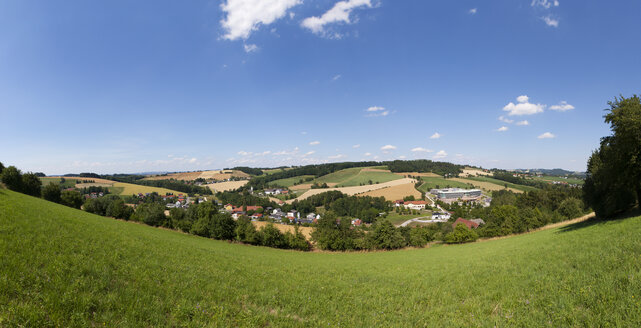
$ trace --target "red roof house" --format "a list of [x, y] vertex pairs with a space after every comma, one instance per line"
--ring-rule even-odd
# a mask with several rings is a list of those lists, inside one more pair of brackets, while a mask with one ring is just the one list
[[479, 225], [479, 224], [475, 222], [467, 220], [462, 218], [458, 218], [453, 224], [452, 227], [454, 228], [459, 224], [464, 224], [470, 229], [474, 228], [475, 230]]

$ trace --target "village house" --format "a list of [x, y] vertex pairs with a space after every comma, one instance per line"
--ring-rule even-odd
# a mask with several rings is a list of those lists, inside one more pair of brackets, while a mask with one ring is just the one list
[[458, 218], [452, 225], [453, 229], [454, 228], [459, 224], [463, 224], [465, 225], [470, 229], [474, 229], [478, 228], [479, 224], [475, 222], [461, 218]]
[[426, 206], [427, 202], [425, 201], [405, 201], [403, 205], [405, 208], [415, 210], [424, 210]]

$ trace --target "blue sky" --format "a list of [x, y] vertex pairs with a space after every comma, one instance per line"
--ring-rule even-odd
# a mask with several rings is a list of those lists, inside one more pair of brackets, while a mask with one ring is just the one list
[[90, 171], [100, 173], [213, 169], [240, 165], [264, 167], [326, 162], [426, 158], [487, 167], [585, 169], [587, 157], [609, 131], [601, 118], [608, 101], [619, 95], [630, 96], [641, 92], [641, 26], [639, 1], [500, 0], [496, 1], [284, 0], [164, 1], [33, 1], [9, 0], [0, 3], [0, 162], [50, 174]]

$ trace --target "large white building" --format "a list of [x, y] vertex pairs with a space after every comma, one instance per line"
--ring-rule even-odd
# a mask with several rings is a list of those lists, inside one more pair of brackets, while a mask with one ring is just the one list
[[455, 200], [459, 199], [464, 200], [470, 200], [477, 199], [482, 196], [482, 191], [478, 189], [472, 189], [450, 188], [444, 189], [433, 189], [429, 192], [435, 195], [441, 200]]

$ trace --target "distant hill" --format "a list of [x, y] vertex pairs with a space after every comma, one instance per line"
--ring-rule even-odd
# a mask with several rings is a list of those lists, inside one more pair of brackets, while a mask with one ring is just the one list
[[585, 177], [586, 173], [585, 172], [571, 171], [559, 168], [554, 168], [556, 169], [518, 169], [512, 170], [516, 172], [529, 173], [537, 173], [545, 175], [554, 176], [572, 176]]

